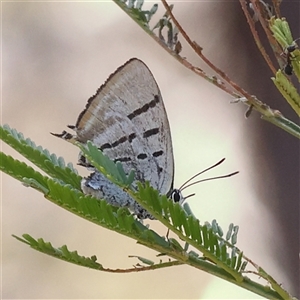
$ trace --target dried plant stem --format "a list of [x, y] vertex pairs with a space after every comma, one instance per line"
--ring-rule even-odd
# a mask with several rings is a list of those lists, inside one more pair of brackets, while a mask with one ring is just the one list
[[[255, 42], [259, 50], [267, 63], [273, 74], [274, 76], [276, 72], [277, 71], [274, 66], [269, 56], [266, 52], [266, 51], [261, 42], [257, 32], [255, 28], [255, 24], [247, 8], [247, 4], [245, 0], [239, 0], [243, 11], [245, 15]], [[262, 18], [261, 14], [259, 14], [259, 17]]]

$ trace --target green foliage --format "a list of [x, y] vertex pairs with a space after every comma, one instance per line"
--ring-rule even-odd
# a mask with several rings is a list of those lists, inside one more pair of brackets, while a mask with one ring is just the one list
[[28, 234], [23, 234], [23, 239], [14, 235], [13, 236], [18, 240], [28, 245], [32, 248], [43, 253], [47, 254], [66, 261], [72, 263], [82, 266], [98, 270], [103, 268], [102, 265], [96, 262], [97, 258], [94, 256], [88, 257], [80, 256], [77, 251], [69, 251], [66, 245], [59, 248], [54, 248], [50, 242], [46, 242], [41, 238], [36, 240]]
[[[270, 28], [272, 32], [274, 37], [281, 46], [284, 51], [280, 54], [286, 57], [286, 63], [289, 64], [291, 69], [296, 76], [300, 83], [300, 51], [292, 35], [288, 22], [283, 17], [282, 19], [278, 18], [272, 18], [270, 21]], [[297, 114], [300, 117], [300, 96], [297, 90], [290, 80], [283, 74], [281, 70], [278, 70], [275, 77], [271, 78], [277, 88], [282, 95]], [[291, 46], [294, 47], [293, 51], [287, 51]]]
[[[32, 187], [43, 193], [46, 199], [75, 214], [87, 220], [131, 238], [143, 245], [157, 251], [162, 256], [166, 256], [173, 259], [166, 262], [160, 261], [156, 263], [149, 259], [136, 256], [145, 266], [138, 264], [132, 269], [120, 269], [114, 270], [103, 267], [97, 260], [95, 255], [88, 257], [81, 256], [75, 251], [69, 251], [66, 245], [55, 249], [52, 244], [41, 239], [35, 239], [26, 233], [22, 239], [15, 236], [18, 240], [27, 244], [34, 249], [51, 256], [82, 266], [108, 272], [131, 272], [151, 270], [183, 264], [187, 264], [253, 291], [260, 295], [264, 295], [276, 299], [281, 299], [282, 290], [273, 282], [274, 287], [278, 290], [267, 289], [243, 275], [247, 270], [247, 263], [251, 263], [236, 246], [238, 227], [231, 224], [224, 240], [223, 231], [216, 220], [201, 225], [199, 220], [188, 210], [162, 196], [147, 183], [138, 183], [138, 191], [130, 190], [128, 186], [133, 179], [132, 174], [128, 177], [120, 166], [112, 162], [90, 143], [86, 147], [80, 146], [85, 156], [101, 170], [116, 182], [157, 219], [178, 236], [180, 240], [163, 237], [143, 224], [133, 216], [127, 208], [119, 208], [112, 206], [105, 201], [83, 194], [80, 189], [80, 177], [75, 170], [65, 164], [62, 158], [58, 158], [41, 147], [37, 147], [30, 139], [24, 139], [23, 135], [5, 125], [4, 129], [0, 127], [2, 139], [25, 156], [38, 167], [45, 171], [49, 176], [44, 176], [39, 172], [31, 167], [1, 152], [1, 170], [22, 182], [27, 186]], [[191, 245], [193, 250], [188, 250]], [[266, 275], [266, 281], [270, 278]]]
[[[45, 172], [48, 176], [43, 175], [31, 167], [1, 152], [0, 156], [1, 162], [0, 169], [29, 187], [34, 188], [44, 194], [45, 198], [65, 209], [87, 220], [136, 240], [138, 243], [157, 251], [160, 257], [167, 256], [170, 261], [156, 263], [149, 259], [138, 256], [133, 256], [146, 266], [137, 265], [132, 269], [105, 269], [97, 260], [96, 256], [86, 257], [80, 255], [75, 251], [69, 251], [66, 245], [56, 248], [42, 239], [35, 239], [27, 234], [23, 235], [23, 239], [15, 236], [18, 240], [43, 253], [78, 265], [109, 272], [131, 272], [151, 270], [177, 265], [186, 264], [209, 273], [268, 298], [277, 299], [288, 299], [292, 298], [269, 274], [245, 256], [243, 252], [237, 246], [238, 226], [230, 224], [226, 235], [215, 219], [202, 225], [185, 203], [182, 208], [178, 203], [174, 203], [152, 188], [148, 182], [138, 184], [138, 191], [130, 189], [135, 177], [134, 171], [127, 175], [121, 164], [112, 161], [100, 151], [96, 146], [89, 142], [85, 145], [75, 142], [89, 162], [114, 183], [118, 185], [178, 237], [178, 239], [163, 237], [143, 224], [131, 214], [127, 208], [121, 208], [113, 207], [104, 200], [99, 199], [83, 194], [80, 189], [81, 178], [71, 164], [66, 165], [63, 159], [37, 145], [29, 139], [25, 139], [22, 134], [6, 126], [0, 127], [1, 139], [11, 146], [36, 166]], [[178, 59], [181, 45], [178, 39], [178, 31], [171, 13], [173, 7], [169, 7], [167, 11], [151, 31], [149, 27], [149, 21], [158, 8], [156, 4], [149, 10], [142, 10], [143, 1], [115, 1], [117, 4], [136, 21], [139, 25]], [[263, 112], [262, 118], [266, 119], [296, 136], [300, 136], [298, 126], [253, 97], [249, 98], [245, 97], [247, 101], [253, 100], [252, 105]], [[300, 111], [299, 95], [291, 83], [282, 72], [278, 71], [273, 81], [279, 90], [299, 116]], [[284, 48], [294, 44], [290, 30], [286, 20], [270, 20], [270, 27], [279, 44]], [[299, 77], [300, 50], [295, 49], [289, 58], [295, 73]], [[272, 287], [267, 287], [251, 280], [244, 274], [251, 273], [265, 279]], [[192, 45], [198, 54], [202, 55], [202, 49], [194, 41]], [[163, 31], [166, 27], [168, 38], [164, 38]], [[158, 28], [158, 37], [154, 34], [153, 30]], [[190, 65], [192, 70], [199, 70]], [[254, 271], [249, 268], [254, 266]], [[218, 80], [213, 81], [218, 84]]]
[[134, 169], [131, 171], [129, 175], [126, 174], [121, 163], [119, 162], [114, 163], [104, 154], [91, 142], [89, 140], [85, 146], [76, 141], [75, 144], [81, 149], [82, 153], [95, 168], [104, 175], [110, 180], [119, 186], [123, 186], [130, 187], [134, 179], [135, 175]]
[[[0, 169], [4, 172], [18, 180], [22, 182], [25, 182], [26, 185], [30, 185], [28, 181], [25, 180], [32, 179], [36, 182], [36, 188], [41, 191], [47, 193], [48, 189], [47, 188], [47, 177], [43, 176], [43, 175], [36, 171], [31, 167], [25, 164], [25, 163], [11, 157], [11, 156], [7, 155], [2, 152], [0, 152], [0, 160], [1, 162]], [[32, 187], [34, 187], [34, 184], [32, 184]]]
[[[167, 11], [154, 26], [151, 30], [149, 26], [151, 19], [156, 12], [158, 8], [158, 4], [154, 4], [150, 10], [143, 10], [143, 6], [144, 2], [143, 0], [128, 0], [123, 1], [119, 0], [112, 0], [123, 10], [140, 26], [149, 34], [154, 38], [157, 36], [154, 34], [154, 30], [158, 29], [158, 37], [159, 41], [165, 45], [170, 50], [177, 54], [181, 51], [182, 47], [180, 42], [178, 40], [178, 31], [177, 27], [173, 25], [173, 24]], [[163, 32], [165, 28], [167, 31], [166, 38]], [[171, 5], [171, 11], [174, 5]]]
[[[237, 235], [237, 227], [232, 225], [230, 227], [225, 240], [222, 237], [223, 231], [214, 219], [213, 226], [207, 222], [205, 225], [200, 225], [200, 221], [192, 215], [188, 215], [184, 209], [177, 203], [174, 203], [165, 196], [160, 196], [157, 191], [152, 188], [148, 183], [145, 184], [138, 184], [138, 193], [131, 193], [132, 197], [150, 212], [155, 218], [159, 220], [184, 241], [188, 244], [191, 245], [204, 255], [208, 259], [228, 272], [238, 280], [241, 280], [241, 274], [239, 274], [241, 265], [242, 255], [238, 248], [229, 243], [228, 240], [234, 240], [236, 243]], [[172, 239], [170, 241], [174, 248], [184, 251], [178, 242]]]
[[128, 256], [132, 258], [132, 257], [136, 258], [142, 262], [143, 263], [147, 265], [151, 265], [151, 266], [155, 264], [153, 261], [139, 256]]
[[299, 117], [300, 115], [300, 96], [297, 91], [295, 87], [293, 85], [290, 80], [288, 80], [286, 76], [283, 74], [281, 70], [279, 70], [276, 74], [276, 75], [275, 79], [274, 77], [271, 78], [277, 88], [290, 105], [297, 114]]
[[[11, 129], [7, 124], [2, 127], [0, 127], [0, 135], [2, 140], [9, 145], [34, 164], [50, 176], [69, 184], [73, 185], [79, 189], [80, 185], [81, 178], [78, 174], [77, 170], [73, 168], [73, 166], [70, 162], [66, 165], [62, 157], [58, 157], [54, 154], [50, 154], [48, 150], [36, 145], [30, 138], [25, 139], [22, 133], [17, 132], [15, 129]], [[26, 177], [26, 174], [22, 173], [23, 177]], [[9, 163], [8, 158], [5, 162]], [[16, 168], [20, 168], [17, 165]], [[13, 173], [9, 175], [13, 175]]]
[[[37, 145], [33, 141], [24, 138], [22, 134], [4, 124], [0, 129], [1, 139], [47, 174], [47, 177], [23, 162], [19, 161], [0, 151], [0, 169], [21, 182], [27, 187], [31, 187], [41, 192], [48, 200], [73, 213], [87, 220], [136, 240], [138, 243], [157, 251], [160, 257], [168, 256], [169, 261], [156, 263], [150, 259], [137, 256], [130, 256], [142, 262], [145, 266], [138, 264], [132, 269], [121, 269], [113, 270], [104, 268], [97, 260], [97, 256], [86, 257], [79, 255], [77, 251], [70, 251], [66, 245], [55, 249], [50, 242], [45, 242], [42, 238], [36, 239], [25, 233], [22, 238], [14, 236], [18, 240], [43, 253], [78, 265], [108, 272], [130, 272], [151, 270], [178, 265], [186, 264], [209, 273], [268, 298], [277, 299], [288, 299], [292, 298], [267, 272], [247, 258], [237, 246], [238, 226], [230, 224], [226, 235], [216, 220], [202, 224], [193, 214], [186, 203], [182, 208], [178, 203], [174, 203], [152, 188], [148, 182], [138, 184], [138, 191], [130, 189], [135, 177], [134, 171], [127, 175], [121, 164], [112, 161], [90, 142], [85, 145], [75, 142], [89, 162], [114, 183], [121, 187], [163, 224], [179, 238], [165, 238], [144, 225], [130, 213], [129, 209], [113, 207], [105, 201], [82, 193], [80, 187], [81, 178], [71, 164], [66, 165], [63, 159]], [[157, 12], [158, 5], [154, 4], [150, 10], [143, 9], [144, 0], [113, 0], [150, 35], [175, 57], [191, 69], [219, 87], [224, 86], [220, 78], [207, 76], [203, 71], [189, 63], [187, 59], [179, 56], [182, 47], [177, 34], [181, 32], [193, 49], [203, 58], [202, 49], [196, 42], [191, 42], [186, 34], [172, 15], [172, 6], [167, 6], [166, 2], [162, 1], [168, 9], [163, 16], [150, 31], [149, 23], [152, 17]], [[243, 97], [262, 114], [262, 118], [266, 119], [294, 135], [299, 137], [299, 126], [286, 119], [281, 115], [253, 97], [231, 91], [232, 95], [239, 98]], [[298, 115], [300, 115], [300, 97], [297, 91], [280, 69], [272, 79], [279, 90]], [[276, 19], [272, 18], [269, 23], [274, 36], [283, 49], [295, 44], [287, 22], [283, 19]], [[299, 81], [300, 75], [300, 50], [295, 48], [288, 58]], [[253, 281], [246, 276], [248, 272], [265, 279], [272, 287], [267, 287]], [[220, 74], [215, 66], [211, 64], [216, 73]], [[167, 30], [167, 36], [163, 35], [163, 30]], [[153, 32], [158, 28], [158, 36]], [[227, 76], [226, 82], [232, 83]], [[255, 268], [250, 270], [249, 265]]]
[[181, 264], [175, 261], [163, 263], [162, 261], [156, 264], [152, 261], [145, 258], [138, 256], [128, 256], [131, 257], [136, 258], [142, 262], [151, 267], [144, 267], [138, 264], [132, 269], [123, 270], [119, 269], [114, 270], [108, 268], [104, 268], [103, 265], [97, 262], [97, 255], [92, 255], [91, 257], [87, 257], [79, 255], [77, 251], [70, 251], [66, 245], [57, 248], [53, 247], [50, 242], [45, 242], [42, 238], [36, 239], [27, 234], [22, 235], [23, 238], [13, 235], [19, 241], [28, 245], [32, 248], [38, 251], [51, 256], [65, 261], [71, 263], [81, 266], [101, 271], [108, 272], [120, 273], [138, 271], [144, 271], [152, 269], [158, 269], [177, 265]]
[[286, 48], [293, 43], [293, 39], [291, 31], [288, 23], [285, 18], [279, 19], [280, 18], [274, 19], [276, 18], [271, 18], [270, 23], [270, 28], [275, 38], [282, 47], [284, 49]]
[[140, 26], [148, 29], [149, 27], [149, 23], [153, 15], [156, 13], [158, 6], [157, 4], [154, 4], [150, 10], [143, 10], [143, 6], [144, 2], [143, 0], [124, 0], [126, 1], [118, 0], [113, 1], [122, 8], [126, 13], [130, 15], [132, 19], [136, 21]]

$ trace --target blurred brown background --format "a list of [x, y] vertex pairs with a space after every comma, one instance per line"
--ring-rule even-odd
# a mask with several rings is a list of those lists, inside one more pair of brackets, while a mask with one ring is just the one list
[[[238, 245], [251, 259], [260, 265], [297, 297], [299, 280], [299, 142], [293, 137], [263, 120], [254, 112], [248, 120], [244, 118], [245, 107], [240, 104], [229, 104], [230, 98], [180, 65], [157, 45], [128, 17], [112, 2], [4, 2], [2, 9], [2, 123], [7, 123], [50, 151], [76, 164], [77, 149], [50, 135], [49, 132], [61, 132], [69, 124], [74, 124], [78, 115], [83, 109], [87, 100], [116, 68], [133, 56], [142, 59], [152, 71], [161, 89], [171, 126], [176, 169], [174, 182], [178, 187], [189, 177], [226, 156], [226, 162], [208, 175], [218, 175], [239, 170], [239, 175], [226, 180], [203, 183], [188, 190], [197, 194], [188, 202], [201, 222], [216, 219], [225, 231], [230, 221], [240, 226]], [[162, 270], [135, 274], [111, 274], [98, 272], [62, 262], [34, 251], [12, 238], [11, 234], [21, 235], [26, 232], [37, 238], [42, 237], [57, 247], [63, 244], [85, 256], [97, 255], [99, 262], [110, 268], [128, 268], [137, 262], [127, 255], [138, 255], [156, 260], [154, 252], [138, 245], [133, 241], [80, 219], [47, 201], [37, 192], [23, 185], [2, 173], [2, 297], [6, 299], [43, 298], [70, 299], [87, 298], [199, 298], [258, 299], [254, 295], [204, 273], [185, 266]], [[277, 93], [269, 78], [271, 74], [255, 47], [239, 4], [231, 1], [207, 2], [176, 2], [174, 12], [190, 36], [200, 44], [210, 59], [217, 62], [232, 78], [269, 105], [295, 121], [294, 113]], [[290, 21], [295, 38], [299, 37], [299, 1], [283, 2], [283, 15]], [[201, 67], [205, 68], [184, 45], [183, 55]], [[150, 227], [164, 235], [166, 229], [149, 220]], [[21, 159], [13, 150], [3, 144], [3, 151]], [[160, 15], [164, 14], [160, 4]], [[79, 173], [85, 172], [78, 166]]]

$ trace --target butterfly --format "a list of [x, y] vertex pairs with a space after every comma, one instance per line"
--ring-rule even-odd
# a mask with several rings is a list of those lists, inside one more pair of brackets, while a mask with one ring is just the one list
[[[174, 173], [174, 161], [170, 127], [160, 90], [151, 72], [144, 62], [136, 58], [132, 58], [114, 72], [88, 101], [85, 108], [80, 114], [75, 125], [68, 127], [74, 130], [76, 134], [71, 134], [65, 131], [61, 134], [54, 134], [66, 140], [75, 139], [84, 145], [89, 139], [106, 155], [115, 162], [120, 162], [128, 175], [131, 170], [135, 170], [135, 180], [132, 186], [136, 188], [136, 181], [149, 182], [151, 186], [159, 191], [161, 195], [166, 195], [174, 201], [181, 203], [184, 199], [179, 189], [173, 189]], [[127, 207], [140, 219], [154, 218], [128, 194], [110, 181], [87, 161], [84, 156], [80, 156], [79, 164], [93, 169], [93, 173], [82, 180], [81, 185], [83, 192], [105, 200], [114, 206]]]

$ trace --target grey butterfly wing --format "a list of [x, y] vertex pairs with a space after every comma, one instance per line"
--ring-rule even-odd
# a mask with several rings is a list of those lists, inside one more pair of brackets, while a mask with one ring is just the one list
[[134, 58], [116, 70], [99, 89], [95, 95], [89, 99], [85, 109], [80, 115], [74, 128], [77, 134], [77, 140], [84, 143], [90, 139], [112, 160], [121, 162], [126, 172], [135, 169], [136, 179], [140, 181], [147, 181], [162, 194], [166, 194], [173, 188], [174, 163], [170, 128], [161, 94], [157, 84], [151, 72], [143, 62]]

